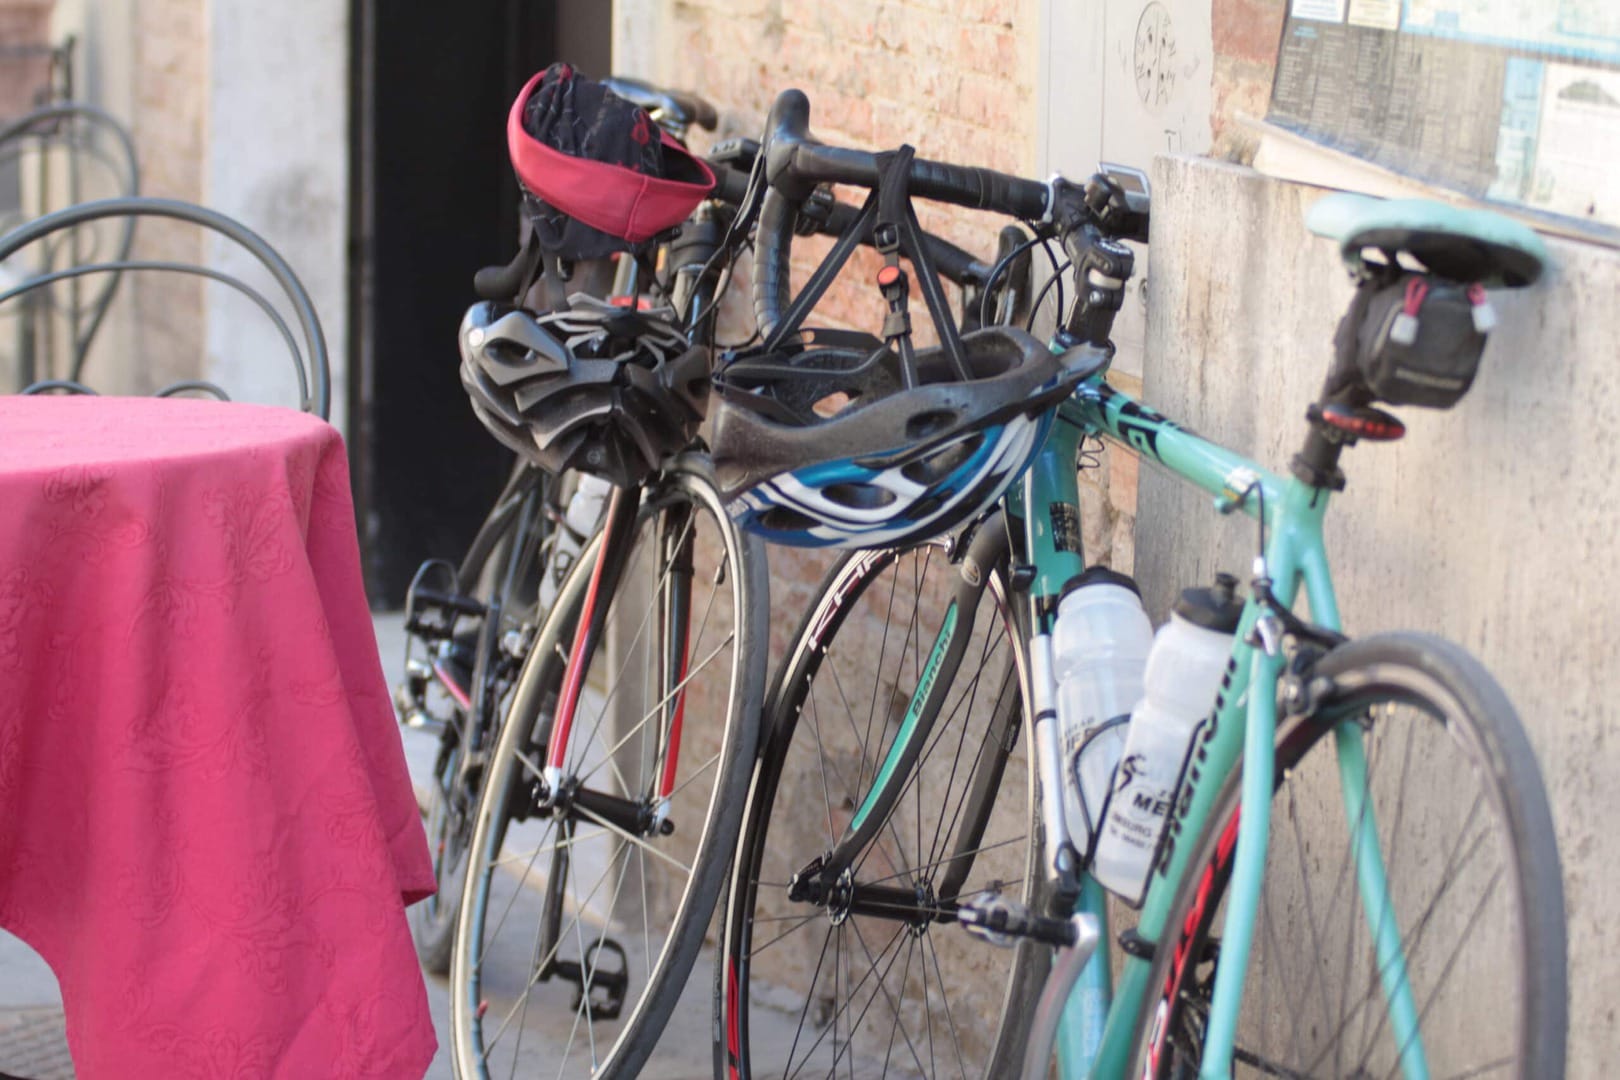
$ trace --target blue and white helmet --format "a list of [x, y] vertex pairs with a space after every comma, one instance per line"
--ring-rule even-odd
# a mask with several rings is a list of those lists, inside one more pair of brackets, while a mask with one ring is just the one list
[[714, 379], [718, 398], [712, 444], [716, 472], [737, 522], [770, 542], [801, 547], [868, 548], [911, 544], [948, 532], [989, 508], [1022, 473], [1046, 438], [1050, 406], [1073, 388], [1057, 358], [1031, 335], [1007, 326], [970, 332], [961, 339], [971, 379], [962, 380], [940, 348], [916, 354], [917, 386], [903, 387], [892, 353], [844, 347], [797, 348], [788, 355], [736, 359]]

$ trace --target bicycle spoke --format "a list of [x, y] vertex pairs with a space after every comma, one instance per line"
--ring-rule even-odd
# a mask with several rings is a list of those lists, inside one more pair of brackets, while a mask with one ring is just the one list
[[[620, 739], [605, 751], [603, 761], [578, 776], [578, 780], [582, 783], [592, 777], [605, 765], [612, 767], [615, 755], [632, 739], [644, 732], [647, 724], [656, 718], [662, 718], [663, 707], [671, 701], [732, 642], [734, 635], [730, 635], [710, 652], [699, 665], [690, 669], [686, 675], [666, 693], [629, 728]], [[633, 790], [620, 775], [620, 782], [626, 794], [631, 794]]]
[[1492, 898], [1494, 890], [1501, 876], [1500, 869], [1481, 892], [1480, 899], [1448, 957], [1434, 988], [1420, 1009], [1414, 1030], [1402, 1043], [1395, 1056], [1395, 1063], [1385, 1078], [1393, 1077], [1399, 1070], [1401, 1059], [1421, 1032], [1422, 1024], [1469, 938], [1469, 931], [1475, 924]]
[[[1417, 920], [1408, 937], [1403, 938], [1398, 949], [1383, 965], [1376, 965], [1375, 977], [1371, 980], [1372, 987], [1340, 1021], [1338, 1026], [1330, 1037], [1335, 1045], [1350, 1022], [1381, 993], [1381, 980], [1392, 965], [1408, 956], [1422, 940], [1438, 903], [1455, 879], [1455, 874], [1448, 873], [1425, 914]], [[1474, 844], [1469, 846], [1462, 863], [1456, 863], [1456, 856], [1468, 834], [1466, 825], [1445, 862], [1447, 870], [1458, 869], [1472, 860], [1472, 856], [1487, 834], [1482, 832]], [[1327, 1051], [1323, 1050], [1308, 1067], [1307, 1071], [1314, 1071], [1321, 1063]], [[1483, 797], [1482, 792], [1476, 799], [1470, 811], [1468, 822], [1471, 823]], [[1374, 1035], [1374, 1042], [1380, 1032], [1381, 1028]]]
[[[937, 859], [943, 843], [949, 843], [954, 836], [969, 801], [965, 796], [957, 801], [947, 828], [944, 814], [940, 816], [929, 850], [930, 860]], [[991, 649], [987, 644], [975, 675], [969, 685], [968, 692], [958, 699], [958, 703], [952, 710], [953, 716], [947, 719], [947, 724], [966, 701], [966, 716], [977, 715], [974, 706], [978, 699], [978, 692]], [[978, 744], [968, 776], [970, 780], [986, 757], [986, 752], [991, 749], [988, 739], [996, 718], [992, 715]], [[947, 793], [953, 791], [967, 733], [967, 722], [964, 718], [961, 740], [945, 787]], [[946, 806], [951, 801], [947, 797]]]
[[653, 846], [642, 838], [621, 830], [585, 807], [576, 805], [576, 810], [587, 818], [632, 844], [662, 860], [690, 876], [693, 868], [677, 859], [673, 856]]
[[[864, 766], [867, 742], [860, 742], [861, 758], [858, 767], [857, 786], [851, 798], [852, 809], [860, 804], [860, 796], [865, 795], [860, 786], [864, 773]], [[892, 814], [885, 817], [883, 824], [894, 842], [896, 851], [903, 855], [904, 847], [900, 836], [892, 821]], [[842, 689], [833, 655], [829, 649], [822, 666], [833, 676], [835, 687], [839, 688], [842, 698]], [[846, 699], [844, 703], [845, 711], [853, 733], [859, 738], [859, 733], [855, 726], [853, 713], [849, 710]], [[877, 846], [880, 842], [874, 838], [873, 847]], [[904, 859], [893, 859], [892, 862], [900, 862]]]
[[[1305, 860], [1305, 843], [1300, 831], [1299, 814], [1292, 783], [1287, 783], [1289, 799], [1289, 818], [1295, 840], [1294, 851], [1299, 870], [1305, 908], [1306, 922], [1316, 957], [1321, 958], [1325, 955], [1322, 944], [1312, 898], [1311, 880]], [[1321, 989], [1324, 1024], [1332, 1022], [1332, 1010], [1329, 998], [1329, 989], [1324, 979], [1313, 980]], [[1320, 969], [1323, 965], [1320, 959], [1313, 967]]]
[[763, 945], [751, 949], [748, 955], [749, 959], [756, 957], [767, 949], [821, 916], [820, 912], [814, 911], [807, 915], [799, 916], [789, 916], [761, 917], [754, 920], [756, 924], [768, 921], [783, 921], [792, 919], [798, 920], [793, 925], [775, 936]]
[[[808, 1064], [810, 1058], [829, 1032], [833, 1032], [835, 1052], [834, 1066], [838, 1060], [836, 1030], [838, 1019], [849, 1011], [853, 1005], [855, 996], [876, 972], [876, 965], [866, 973], [858, 983], [842, 995], [837, 991], [837, 974], [842, 951], [843, 927], [829, 927], [829, 936], [836, 932], [834, 959], [834, 1002], [846, 1002], [836, 1008], [827, 1028], [823, 1029], [807, 1051], [804, 1064]], [[905, 927], [900, 927], [877, 955], [880, 960], [905, 934]], [[859, 1026], [877, 993], [875, 987], [865, 1006], [852, 1024], [851, 1029]], [[890, 967], [897, 960], [900, 952], [896, 950], [890, 961]], [[812, 993], [807, 997], [806, 1008], [814, 999], [812, 982]], [[798, 1076], [797, 1069], [791, 1076]]]
[[[582, 747], [589, 745], [594, 739], [602, 719], [608, 712], [608, 706], [625, 682], [625, 676], [638, 653], [638, 646], [651, 623], [652, 617], [660, 606], [655, 602], [650, 602], [642, 616], [635, 633], [624, 650], [625, 658], [618, 671], [607, 684], [612, 688], [604, 702], [597, 723], [584, 743], [575, 744]], [[676, 565], [671, 560], [665, 567], [650, 590], [652, 597], [661, 596]], [[682, 541], [690, 539], [696, 517], [688, 517], [681, 537]], [[578, 770], [578, 761], [570, 764], [570, 772]], [[632, 568], [627, 565], [625, 569], [628, 573]]]
[[[879, 978], [877, 990], [881, 992], [894, 1015], [894, 1022], [891, 1027], [890, 1044], [892, 1049], [894, 1028], [898, 1027], [899, 1031], [919, 1070], [923, 1067], [909, 1034], [901, 1023], [901, 1007], [887, 987], [887, 970], [892, 970], [893, 960], [889, 967]], [[902, 995], [904, 994], [906, 977], [909, 972], [912, 955], [915, 949], [916, 938], [912, 937], [906, 948], [906, 963], [900, 982]], [[870, 951], [859, 928], [858, 922], [850, 922], [856, 938], [869, 962], [873, 962]], [[888, 1058], [886, 1055], [884, 1068], [887, 1074]]]
[[826, 958], [827, 950], [832, 941], [835, 927], [829, 925], [824, 938], [823, 946], [810, 982], [810, 988], [806, 995], [805, 1002], [802, 1008], [795, 1031], [795, 1036], [788, 1053], [787, 1066], [791, 1067], [793, 1056], [803, 1032], [805, 1020], [808, 1016], [809, 1007], [814, 1000], [814, 989]]
[[935, 972], [942, 990], [941, 999], [946, 1015], [946, 1019], [960, 1074], [965, 1078], [969, 1075], [964, 1061], [956, 1023], [950, 1007], [949, 997], [943, 992], [946, 982], [939, 961], [937, 948], [929, 936], [928, 945], [933, 962]]

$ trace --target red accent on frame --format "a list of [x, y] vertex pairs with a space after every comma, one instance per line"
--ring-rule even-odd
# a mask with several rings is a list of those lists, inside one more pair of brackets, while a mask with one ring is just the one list
[[466, 690], [459, 685], [442, 662], [437, 660], [433, 664], [432, 669], [435, 676], [461, 708], [465, 710], [470, 710], [472, 706], [470, 697]]
[[663, 799], [669, 798], [674, 788], [684, 715], [685, 683], [687, 677], [690, 657], [690, 645], [689, 634], [683, 634], [683, 650], [678, 677], [675, 685], [680, 688], [676, 693], [673, 716], [671, 722], [668, 740], [668, 749], [660, 782], [659, 797]]
[[548, 750], [547, 765], [558, 769], [562, 768], [584, 675], [583, 655], [598, 596], [599, 588], [604, 571], [610, 532], [613, 526], [611, 516], [604, 527], [602, 541], [569, 653], [568, 668]]
[[729, 963], [729, 969], [727, 973], [727, 1031], [729, 1058], [729, 1071], [731, 1080], [738, 1080], [740, 1059], [740, 1029], [738, 1017], [740, 1000], [740, 987], [736, 967], [736, 961], [733, 957]]

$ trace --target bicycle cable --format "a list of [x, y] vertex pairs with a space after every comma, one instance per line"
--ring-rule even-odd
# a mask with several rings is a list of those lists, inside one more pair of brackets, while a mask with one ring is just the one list
[[1016, 246], [996, 263], [984, 284], [980, 302], [980, 324], [986, 326], [991, 325], [989, 314], [989, 303], [996, 280], [1010, 269], [1011, 263], [1023, 254], [1045, 239], [1034, 225], [1026, 220], [1022, 222], [1033, 234], [1030, 239]]
[[1055, 285], [1057, 289], [1056, 298], [1059, 312], [1062, 313], [1064, 296], [1061, 279], [1063, 274], [1072, 266], [1072, 262], [1066, 261], [1059, 265], [1051, 254], [1049, 242], [1044, 245], [1054, 264], [1054, 271], [1036, 297], [1025, 325], [1026, 331], [1032, 331], [1038, 314], [1047, 294]]

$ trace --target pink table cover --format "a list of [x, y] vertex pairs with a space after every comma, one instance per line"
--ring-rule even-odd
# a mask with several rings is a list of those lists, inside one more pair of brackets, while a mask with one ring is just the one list
[[436, 1042], [403, 908], [433, 891], [431, 866], [365, 604], [342, 439], [327, 423], [289, 410], [194, 400], [0, 397], [0, 923], [35, 948], [56, 972], [63, 994], [70, 1047], [80, 1079], [422, 1077]]

